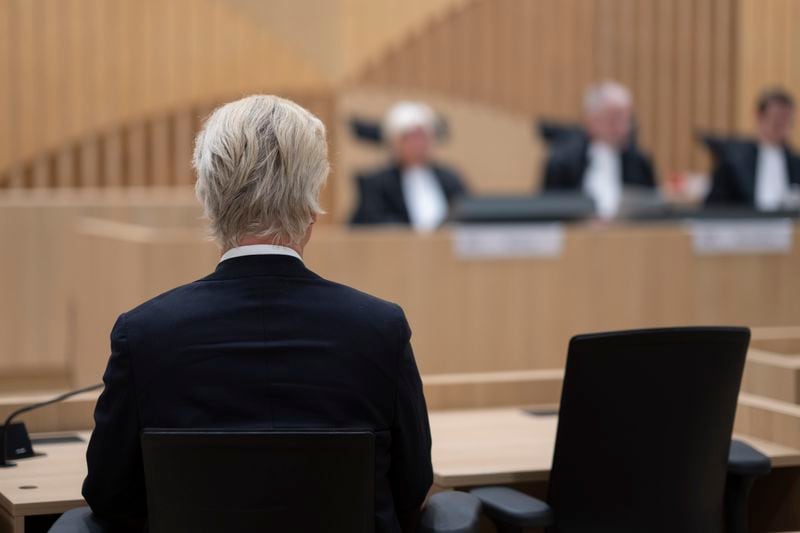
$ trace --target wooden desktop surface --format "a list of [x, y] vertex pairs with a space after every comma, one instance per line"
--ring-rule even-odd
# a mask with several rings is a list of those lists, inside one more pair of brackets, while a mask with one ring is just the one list
[[[434, 484], [440, 488], [458, 488], [478, 485], [522, 483], [548, 480], [550, 471], [558, 419], [556, 415], [534, 414], [515, 408], [500, 408], [431, 412], [430, 417], [433, 441]], [[736, 434], [735, 438], [749, 443], [770, 457], [775, 468], [800, 466], [800, 450], [790, 448], [747, 436]]]
[[[434, 483], [437, 489], [468, 487], [475, 485], [521, 483], [546, 480], [549, 475], [557, 424], [557, 415], [533, 415], [515, 408], [431, 412], [430, 417], [433, 445]], [[81, 486], [86, 473], [85, 452], [90, 432], [78, 432], [85, 441], [77, 443], [37, 445], [36, 450], [47, 455], [18, 461], [15, 468], [0, 469], [0, 533], [24, 533], [24, 517], [29, 515], [56, 514], [85, 504], [81, 496]], [[775, 468], [800, 466], [800, 451], [747, 437], [740, 437], [771, 457]]]

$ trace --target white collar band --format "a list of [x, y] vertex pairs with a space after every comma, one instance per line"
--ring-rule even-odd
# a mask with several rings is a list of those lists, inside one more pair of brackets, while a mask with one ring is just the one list
[[220, 259], [220, 262], [237, 257], [256, 255], [281, 255], [290, 256], [302, 261], [303, 260], [299, 253], [293, 249], [285, 246], [266, 244], [260, 244], [256, 245], [250, 245], [235, 247], [225, 252]]

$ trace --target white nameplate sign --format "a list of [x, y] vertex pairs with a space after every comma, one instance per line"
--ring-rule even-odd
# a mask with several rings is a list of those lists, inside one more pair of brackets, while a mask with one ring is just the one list
[[694, 252], [699, 255], [724, 255], [778, 253], [787, 253], [791, 251], [793, 242], [794, 223], [789, 219], [764, 220], [695, 221], [690, 223]]
[[484, 225], [472, 224], [456, 226], [453, 231], [453, 239], [454, 252], [457, 257], [464, 259], [505, 259], [528, 258], [554, 258], [559, 256], [563, 250], [564, 240], [564, 230], [562, 224], [552, 223], [545, 224], [490, 224]]

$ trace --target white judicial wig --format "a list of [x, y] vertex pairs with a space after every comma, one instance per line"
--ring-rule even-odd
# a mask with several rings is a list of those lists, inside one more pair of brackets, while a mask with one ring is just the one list
[[410, 101], [401, 101], [392, 106], [386, 114], [383, 121], [383, 131], [386, 139], [390, 141], [414, 130], [421, 128], [427, 131], [430, 135], [434, 135], [436, 123], [436, 115], [430, 107], [423, 103]]

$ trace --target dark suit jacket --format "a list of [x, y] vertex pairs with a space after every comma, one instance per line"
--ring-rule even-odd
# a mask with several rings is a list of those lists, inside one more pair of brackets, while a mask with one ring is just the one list
[[[403, 193], [401, 168], [395, 164], [373, 173], [357, 176], [359, 198], [357, 207], [351, 219], [351, 224], [400, 224], [407, 225], [411, 222]], [[467, 194], [467, 190], [461, 178], [453, 171], [443, 166], [435, 164], [431, 167], [450, 206], [458, 198]]]
[[[589, 163], [589, 139], [584, 135], [576, 135], [562, 142], [557, 142], [551, 149], [550, 155], [545, 168], [543, 186], [544, 191], [580, 191], [583, 186], [584, 175]], [[656, 183], [654, 170], [650, 159], [632, 144], [621, 153], [622, 180], [624, 185], [632, 186], [655, 187]]]
[[[714, 166], [711, 189], [705, 203], [712, 205], [735, 205], [755, 207], [755, 192], [758, 154], [759, 148], [757, 142], [750, 140], [716, 140], [709, 143], [714, 157]], [[790, 147], [786, 146], [785, 153], [790, 183], [800, 185], [800, 156], [793, 152]]]
[[96, 515], [117, 524], [142, 522], [147, 513], [139, 433], [145, 428], [362, 428], [372, 428], [376, 435], [376, 532], [399, 532], [397, 515], [420, 507], [432, 482], [431, 443], [425, 400], [410, 343], [410, 330], [401, 307], [318, 277], [295, 258], [275, 254], [227, 259], [210, 276], [165, 293], [119, 317], [111, 334], [111, 356], [104, 376], [105, 388], [95, 409], [95, 428], [87, 451], [88, 473], [82, 493]]

